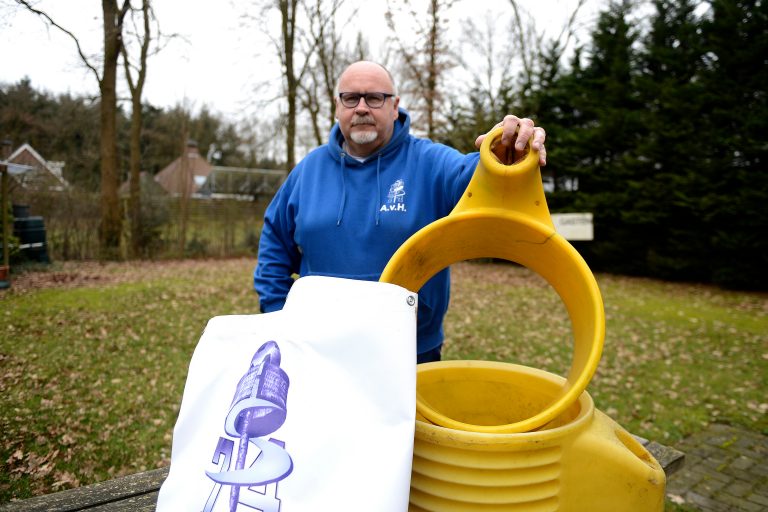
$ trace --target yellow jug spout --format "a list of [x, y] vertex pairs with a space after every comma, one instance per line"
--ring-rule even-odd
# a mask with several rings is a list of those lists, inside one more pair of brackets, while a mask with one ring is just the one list
[[520, 161], [509, 164], [502, 163], [493, 151], [494, 146], [500, 142], [503, 128], [497, 128], [489, 133], [482, 143], [480, 150], [480, 161], [462, 198], [453, 210], [452, 214], [475, 210], [480, 211], [494, 209], [517, 212], [539, 222], [554, 231], [554, 226], [548, 208], [543, 188], [539, 164], [539, 154], [529, 146], [526, 154]]

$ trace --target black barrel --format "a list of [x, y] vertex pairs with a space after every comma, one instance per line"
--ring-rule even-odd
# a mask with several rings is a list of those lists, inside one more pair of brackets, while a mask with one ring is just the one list
[[46, 232], [43, 217], [37, 216], [29, 216], [14, 219], [14, 234], [19, 240], [20, 246], [23, 254], [30, 260], [43, 263], [50, 263], [47, 249]]
[[24, 218], [29, 217], [29, 212], [30, 208], [29, 205], [12, 204], [12, 210], [14, 218]]

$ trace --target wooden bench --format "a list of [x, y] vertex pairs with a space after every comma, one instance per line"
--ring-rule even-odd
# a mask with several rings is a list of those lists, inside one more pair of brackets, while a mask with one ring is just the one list
[[[154, 512], [160, 487], [168, 474], [168, 467], [122, 477], [82, 487], [0, 505], [0, 512], [74, 512], [78, 511], [99, 512]], [[662, 467], [668, 477], [682, 467], [684, 460], [684, 453], [652, 441], [637, 438], [656, 459]]]

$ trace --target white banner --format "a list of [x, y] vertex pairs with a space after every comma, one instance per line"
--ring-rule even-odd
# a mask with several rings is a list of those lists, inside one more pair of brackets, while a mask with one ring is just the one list
[[174, 434], [170, 474], [160, 489], [157, 511], [243, 512], [406, 511], [408, 504], [415, 418], [416, 295], [396, 285], [325, 277], [305, 277], [295, 282], [283, 311], [259, 315], [217, 317], [210, 320], [193, 355]]

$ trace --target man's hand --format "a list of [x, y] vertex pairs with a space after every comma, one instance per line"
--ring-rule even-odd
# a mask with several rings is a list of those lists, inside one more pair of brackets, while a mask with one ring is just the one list
[[[493, 129], [503, 126], [502, 139], [491, 149], [503, 164], [510, 165], [524, 157], [526, 144], [531, 140], [531, 147], [539, 152], [539, 165], [543, 167], [546, 163], [546, 150], [544, 145], [546, 134], [544, 128], [534, 126], [533, 120], [526, 118], [519, 118], [513, 115], [506, 115], [502, 121], [493, 127]], [[487, 134], [478, 136], [474, 145], [479, 149]]]

